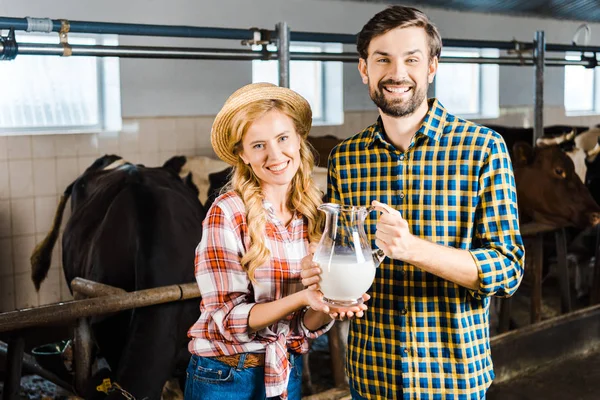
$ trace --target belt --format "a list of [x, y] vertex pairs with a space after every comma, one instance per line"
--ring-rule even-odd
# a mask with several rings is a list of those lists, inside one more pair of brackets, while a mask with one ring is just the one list
[[[245, 357], [243, 368], [250, 368], [257, 367], [265, 365], [265, 353], [246, 353], [246, 359]], [[226, 355], [213, 357], [214, 359], [232, 367], [238, 367], [241, 354], [236, 354], [234, 355]], [[287, 357], [289, 360], [291, 356], [293, 354], [299, 355], [299, 354], [288, 352]]]
[[[255, 367], [264, 366], [265, 362], [265, 353], [246, 353], [246, 359], [245, 357], [243, 368], [250, 368]], [[214, 359], [224, 363], [232, 367], [238, 367], [241, 354], [237, 354], [233, 355], [227, 355], [214, 357]]]

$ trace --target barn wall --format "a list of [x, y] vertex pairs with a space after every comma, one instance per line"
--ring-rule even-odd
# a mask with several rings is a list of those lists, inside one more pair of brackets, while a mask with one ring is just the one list
[[[157, 165], [176, 154], [211, 154], [209, 136], [212, 119], [228, 95], [251, 79], [250, 63], [237, 61], [182, 61], [121, 59], [120, 64], [124, 127], [122, 133], [102, 134], [0, 137], [0, 312], [69, 299], [69, 294], [59, 268], [60, 251], [56, 250], [52, 269], [39, 294], [35, 292], [29, 278], [29, 256], [35, 244], [42, 239], [50, 226], [59, 196], [67, 185], [97, 157], [106, 153], [116, 153], [133, 162]], [[286, 20], [293, 30], [356, 33], [371, 15], [385, 7], [381, 4], [373, 4], [310, 0], [174, 0], [169, 2], [152, 0], [100, 1], [56, 0], [0, 0], [0, 15], [14, 17], [32, 16], [96, 21], [129, 22], [240, 28], [253, 27], [273, 28], [276, 22]], [[548, 43], [569, 43], [579, 22], [509, 17], [429, 9], [424, 9], [439, 27], [444, 37], [531, 41], [536, 30], [545, 29]], [[510, 125], [532, 124], [533, 69], [528, 67], [500, 67], [500, 92], [501, 118], [492, 122]], [[343, 126], [314, 128], [313, 135], [334, 134], [344, 138], [373, 122], [377, 114], [353, 64], [344, 66], [344, 90], [345, 122]], [[563, 107], [563, 69], [548, 69], [546, 80], [546, 123], [594, 124], [600, 122], [598, 117], [565, 118]], [[121, 38], [121, 45], [139, 44], [210, 47], [225, 46], [240, 47], [233, 41], [132, 38]], [[592, 24], [592, 45], [600, 45], [600, 24]]]

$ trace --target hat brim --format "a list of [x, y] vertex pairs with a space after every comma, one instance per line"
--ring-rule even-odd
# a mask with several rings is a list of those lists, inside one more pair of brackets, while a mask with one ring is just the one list
[[307, 116], [309, 130], [312, 120], [312, 113], [308, 101], [303, 97], [294, 91], [287, 88], [280, 87], [267, 83], [256, 83], [242, 87], [235, 92], [228, 98], [223, 107], [216, 116], [212, 126], [211, 135], [211, 144], [217, 156], [222, 160], [231, 165], [236, 165], [238, 162], [238, 156], [233, 153], [233, 148], [229, 148], [229, 139], [232, 119], [241, 108], [253, 102], [264, 100], [278, 100], [284, 102], [303, 115]]

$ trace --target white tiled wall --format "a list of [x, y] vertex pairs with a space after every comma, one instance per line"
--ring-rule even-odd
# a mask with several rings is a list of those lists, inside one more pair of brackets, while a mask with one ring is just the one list
[[[96, 134], [0, 137], [0, 312], [46, 304], [70, 299], [70, 294], [62, 273], [60, 239], [54, 252], [50, 272], [37, 293], [31, 283], [29, 257], [35, 245], [43, 239], [50, 228], [61, 193], [74, 179], [98, 157], [105, 154], [117, 154], [129, 161], [150, 166], [159, 165], [174, 155], [213, 155], [210, 145], [210, 130], [213, 117], [191, 118], [149, 118], [124, 121], [123, 131], [117, 134]], [[341, 138], [348, 137], [376, 121], [377, 112], [346, 112], [344, 125], [332, 127], [314, 127], [311, 134], [317, 136], [332, 134]], [[504, 110], [500, 119], [486, 122], [516, 126], [532, 124], [532, 114], [530, 108]], [[594, 125], [600, 121], [598, 117], [565, 118], [562, 110], [546, 110], [546, 124]], [[67, 208], [63, 221], [67, 220], [69, 213]]]
[[[53, 253], [51, 268], [38, 294], [33, 286], [30, 275], [31, 269], [29, 258], [36, 244], [43, 240], [52, 223], [60, 196], [66, 187], [97, 158], [105, 154], [117, 154], [132, 162], [153, 166], [159, 165], [174, 155], [212, 155], [209, 136], [212, 117], [193, 118], [153, 118], [124, 121], [124, 130], [116, 134], [90, 134], [0, 137], [0, 312], [63, 301], [71, 297], [62, 272], [60, 240]], [[69, 215], [68, 207], [63, 220], [63, 228]]]

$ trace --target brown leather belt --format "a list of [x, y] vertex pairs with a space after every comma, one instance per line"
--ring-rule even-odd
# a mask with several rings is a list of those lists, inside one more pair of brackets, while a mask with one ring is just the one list
[[[255, 367], [264, 366], [265, 362], [265, 353], [246, 353], [246, 359], [245, 357], [243, 368], [250, 368]], [[232, 367], [238, 367], [241, 354], [234, 355], [227, 355], [214, 357], [214, 359], [224, 363]]]
[[[244, 363], [243, 368], [250, 368], [257, 367], [265, 365], [265, 353], [246, 353], [246, 357]], [[238, 367], [241, 354], [237, 354], [233, 355], [229, 355], [219, 356], [214, 357], [215, 360], [222, 362], [229, 366], [234, 367]], [[290, 359], [292, 353], [288, 352], [287, 354], [287, 358]]]

